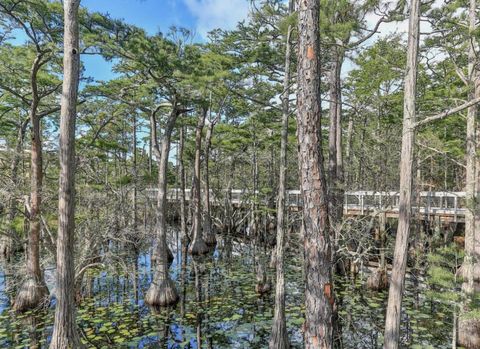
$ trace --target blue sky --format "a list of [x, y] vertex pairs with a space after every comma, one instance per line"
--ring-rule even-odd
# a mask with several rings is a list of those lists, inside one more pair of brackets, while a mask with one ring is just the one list
[[190, 11], [183, 0], [113, 0], [82, 0], [81, 5], [91, 11], [98, 11], [104, 13], [109, 13], [112, 17], [123, 19], [127, 22], [142, 27], [152, 34], [158, 31], [166, 32], [170, 26], [174, 25], [186, 27], [190, 29], [195, 29], [197, 21], [194, 14]]
[[[82, 6], [90, 10], [109, 14], [114, 18], [123, 19], [127, 22], [143, 28], [151, 34], [158, 32], [167, 32], [171, 26], [184, 27], [193, 31], [198, 42], [206, 39], [208, 31], [216, 28], [229, 29], [234, 28], [237, 22], [246, 19], [249, 7], [249, 0], [81, 0]], [[113, 77], [111, 66], [98, 56], [83, 56], [82, 60], [86, 69], [86, 75], [98, 80], [107, 80]]]
[[[216, 28], [233, 29], [239, 21], [246, 19], [249, 8], [249, 0], [81, 0], [81, 5], [91, 11], [96, 11], [109, 14], [113, 18], [122, 19], [129, 23], [144, 28], [148, 33], [167, 32], [171, 26], [183, 27], [192, 30], [195, 34], [195, 41], [205, 41], [209, 31]], [[82, 60], [85, 67], [85, 75], [98, 80], [109, 80], [115, 76], [111, 71], [111, 63], [106, 62], [101, 56], [83, 55]], [[175, 150], [171, 149], [170, 161], [175, 161]], [[145, 135], [148, 136], [148, 132], [144, 131]]]

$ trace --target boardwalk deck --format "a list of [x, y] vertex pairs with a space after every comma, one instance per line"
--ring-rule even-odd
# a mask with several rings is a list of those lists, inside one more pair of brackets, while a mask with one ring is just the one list
[[[464, 222], [466, 209], [465, 192], [420, 192], [416, 193], [413, 205], [413, 214], [422, 219], [428, 220], [433, 219], [437, 219], [444, 222]], [[399, 210], [399, 193], [391, 191], [389, 192], [365, 191], [349, 191], [345, 193], [344, 202], [344, 214], [348, 216], [357, 216], [376, 215], [381, 212], [385, 212], [386, 216], [392, 218], [397, 218]], [[231, 201], [233, 205], [239, 206], [246, 205], [251, 202], [252, 192], [244, 190], [231, 190]], [[287, 203], [290, 208], [295, 209], [300, 209], [303, 204], [300, 190], [291, 190], [287, 192]], [[180, 199], [180, 191], [176, 188], [168, 190], [168, 200], [174, 201]], [[210, 197], [213, 204], [223, 204], [225, 195], [215, 195], [215, 191], [211, 191]], [[156, 188], [149, 188], [146, 193], [151, 197], [156, 196]], [[186, 191], [186, 200], [189, 201], [191, 197], [191, 192], [188, 188]]]

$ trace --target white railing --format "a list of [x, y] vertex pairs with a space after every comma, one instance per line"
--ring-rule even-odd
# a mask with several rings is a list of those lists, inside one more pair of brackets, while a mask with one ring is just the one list
[[[423, 191], [413, 195], [413, 210], [414, 214], [429, 215], [451, 215], [456, 222], [457, 217], [464, 217], [466, 209], [465, 192], [431, 192]], [[344, 212], [349, 213], [363, 215], [372, 213], [374, 211], [385, 211], [393, 213], [398, 213], [399, 207], [399, 192], [357, 191], [350, 191], [344, 193]], [[231, 203], [236, 205], [251, 202], [253, 191], [235, 189], [230, 191], [231, 197]], [[287, 205], [291, 207], [302, 207], [303, 203], [300, 190], [289, 190], [287, 193]], [[168, 200], [180, 200], [180, 189], [174, 188], [168, 190], [167, 197]], [[212, 202], [224, 202], [228, 190], [223, 190], [222, 197], [217, 197], [214, 191], [210, 189], [210, 198]], [[157, 188], [148, 188], [147, 195], [152, 198], [156, 197]], [[191, 189], [185, 189], [185, 197], [188, 202], [191, 198]]]
[[[416, 196], [414, 192], [412, 205], [413, 213], [427, 216], [434, 215], [448, 215], [452, 216], [454, 221], [459, 217], [464, 217], [466, 211], [465, 192], [433, 192], [421, 191]], [[394, 213], [398, 213], [399, 209], [399, 198], [400, 194], [396, 192], [353, 191], [355, 192], [345, 192], [344, 207], [344, 211], [359, 211], [358, 213], [362, 215], [376, 210], [381, 211], [386, 211]]]

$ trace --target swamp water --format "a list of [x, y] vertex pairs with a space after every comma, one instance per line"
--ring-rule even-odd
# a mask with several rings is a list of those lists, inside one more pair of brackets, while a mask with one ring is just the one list
[[[89, 348], [267, 348], [273, 314], [273, 292], [263, 297], [258, 297], [255, 292], [254, 249], [240, 241], [221, 242], [212, 255], [193, 260], [189, 257], [186, 269], [181, 271], [181, 253], [175, 253], [175, 259], [170, 269], [182, 300], [174, 307], [154, 312], [144, 305], [142, 300], [150, 282], [151, 273], [149, 254], [141, 255], [138, 260], [139, 273], [139, 301], [136, 305], [132, 278], [103, 270], [91, 271], [92, 285], [92, 297], [84, 299], [78, 309], [77, 320], [82, 341]], [[336, 279], [337, 295], [343, 343], [343, 348], [380, 348], [382, 344], [382, 335], [387, 296], [385, 292], [376, 293], [367, 291], [364, 287], [365, 276], [354, 283], [346, 279]], [[403, 347], [416, 348], [450, 348], [453, 318], [452, 308], [448, 303], [433, 299], [423, 290], [412, 292], [415, 288], [412, 284], [407, 284], [407, 293], [404, 300], [405, 314], [402, 323]], [[3, 270], [0, 279], [0, 348], [47, 348], [52, 331], [53, 305], [46, 311], [16, 315], [9, 308], [9, 295], [5, 292], [6, 274]], [[286, 306], [288, 330], [292, 348], [302, 348], [303, 302], [303, 277], [299, 253], [286, 255]], [[274, 282], [274, 273], [270, 269], [269, 276]]]

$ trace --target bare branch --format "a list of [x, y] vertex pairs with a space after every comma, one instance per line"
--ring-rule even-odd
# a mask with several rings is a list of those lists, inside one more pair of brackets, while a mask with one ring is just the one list
[[459, 106], [448, 110], [436, 115], [430, 116], [422, 120], [416, 122], [413, 127], [416, 128], [422, 126], [431, 122], [443, 119], [451, 115], [461, 111], [477, 104], [480, 103], [480, 97], [475, 99], [474, 99], [463, 104]]

